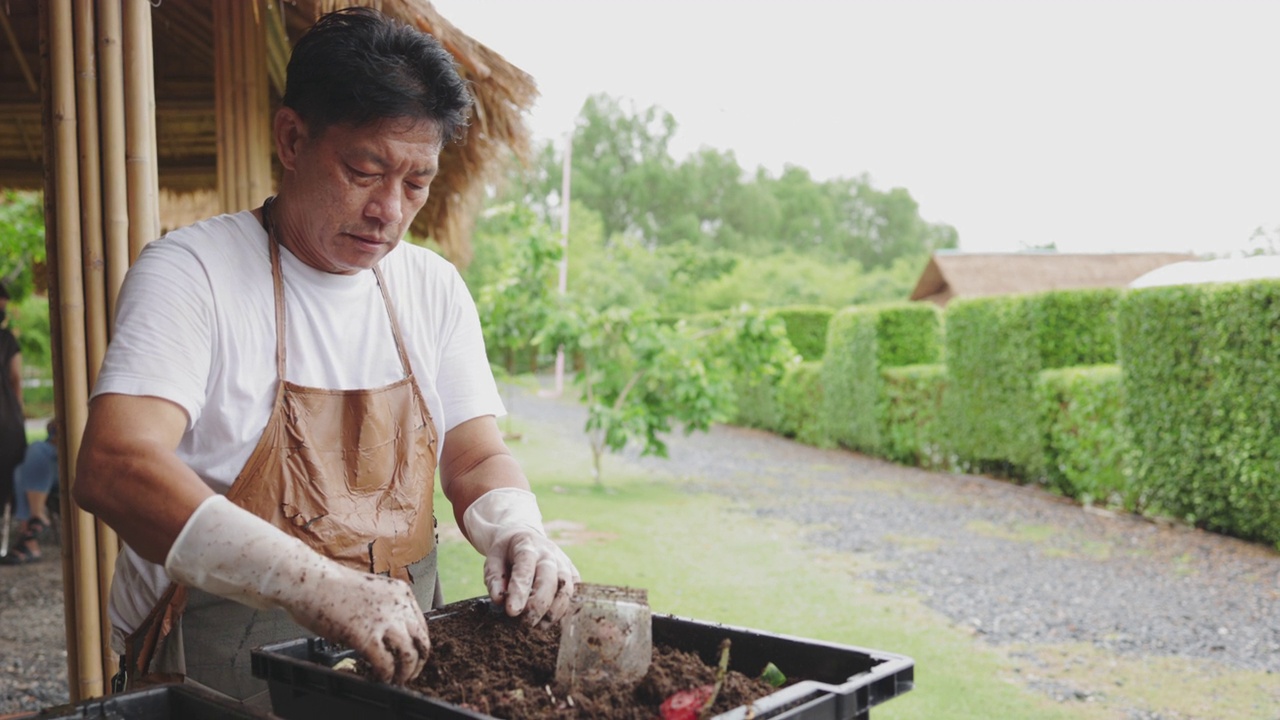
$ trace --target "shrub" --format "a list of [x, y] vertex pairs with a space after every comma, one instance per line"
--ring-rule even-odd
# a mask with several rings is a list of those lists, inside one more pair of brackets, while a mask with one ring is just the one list
[[941, 310], [931, 303], [900, 303], [877, 307], [877, 364], [879, 369], [940, 362], [942, 347], [941, 324]]
[[828, 327], [834, 311], [829, 308], [816, 306], [795, 306], [770, 310], [769, 314], [783, 321], [788, 338], [804, 360], [821, 360], [825, 351]]
[[879, 396], [877, 362], [876, 315], [874, 311], [856, 306], [839, 310], [833, 317], [829, 326], [826, 350], [821, 370], [823, 393], [819, 414], [819, 433], [825, 442], [867, 452], [877, 452], [880, 444], [877, 405]]
[[1048, 292], [1035, 296], [1036, 330], [1041, 366], [1045, 369], [1115, 363], [1117, 351], [1117, 312], [1121, 291], [1115, 288], [1099, 288]]
[[1135, 480], [1152, 512], [1169, 513], [1205, 528], [1280, 545], [1280, 376], [1275, 337], [1280, 337], [1280, 281], [1258, 281], [1206, 286], [1176, 286], [1129, 292], [1120, 304], [1121, 357], [1129, 423], [1135, 448]]
[[778, 433], [812, 444], [823, 445], [823, 438], [818, 428], [820, 403], [822, 395], [821, 374], [822, 362], [808, 361], [789, 367], [778, 384], [777, 393], [778, 426], [773, 429]]
[[1036, 387], [1040, 367], [1033, 303], [1028, 296], [1001, 296], [954, 300], [945, 311], [945, 351], [947, 371], [947, 391], [942, 404], [945, 440], [961, 462], [983, 471], [995, 472], [1024, 480], [1038, 479], [1043, 467]]
[[1128, 446], [1123, 421], [1123, 393], [1121, 369], [1116, 364], [1045, 370], [1040, 376], [1041, 426], [1044, 430], [1045, 466], [1049, 486], [1086, 504], [1100, 503], [1135, 510], [1137, 498], [1128, 479], [1126, 460]]
[[882, 429], [882, 450], [885, 457], [896, 462], [931, 468], [945, 467], [946, 463], [940, 420], [943, 398], [946, 386], [946, 367], [940, 364], [927, 364], [883, 369], [882, 374], [884, 395], [881, 405]]

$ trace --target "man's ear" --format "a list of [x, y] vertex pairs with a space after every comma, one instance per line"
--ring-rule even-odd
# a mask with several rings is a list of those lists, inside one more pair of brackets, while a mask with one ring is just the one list
[[273, 132], [278, 157], [282, 167], [287, 170], [293, 170], [295, 160], [300, 150], [300, 146], [307, 139], [307, 129], [305, 123], [299, 114], [291, 108], [283, 106], [277, 112], [274, 119]]

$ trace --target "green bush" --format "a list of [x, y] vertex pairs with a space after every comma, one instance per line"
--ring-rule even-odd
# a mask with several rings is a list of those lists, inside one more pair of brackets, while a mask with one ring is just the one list
[[1117, 310], [1122, 291], [1115, 288], [1099, 288], [1048, 292], [1035, 296], [1036, 327], [1041, 366], [1045, 369], [1115, 363], [1117, 350]]
[[879, 396], [877, 362], [876, 312], [865, 308], [849, 307], [836, 312], [829, 325], [827, 345], [821, 370], [821, 383], [824, 390], [820, 406], [818, 430], [825, 444], [838, 444], [845, 447], [866, 452], [877, 452], [880, 445], [877, 405]]
[[1280, 336], [1280, 281], [1154, 288], [1129, 292], [1120, 304], [1120, 354], [1129, 424], [1135, 449], [1135, 480], [1149, 512], [1173, 514], [1203, 528], [1280, 545], [1280, 373], [1275, 338]]
[[1044, 433], [1046, 476], [1051, 487], [1086, 504], [1102, 504], [1132, 510], [1137, 506], [1137, 497], [1126, 471], [1127, 443], [1123, 420], [1124, 402], [1121, 370], [1116, 364], [1045, 370], [1040, 374], [1041, 423]]
[[783, 435], [811, 444], [823, 444], [823, 439], [819, 429], [819, 408], [822, 396], [821, 373], [822, 363], [815, 361], [807, 361], [788, 368], [778, 385], [776, 397], [779, 423], [773, 430]]
[[877, 334], [878, 368], [885, 368], [937, 363], [941, 360], [942, 343], [941, 328], [941, 311], [933, 303], [916, 303], [887, 304], [877, 308]]
[[769, 314], [783, 321], [788, 338], [804, 360], [820, 360], [823, 356], [826, 345], [828, 326], [834, 311], [828, 307], [808, 306], [794, 306], [770, 310]]
[[1033, 301], [1027, 296], [1001, 296], [954, 300], [945, 311], [945, 349], [947, 380], [943, 417], [947, 444], [961, 463], [981, 471], [992, 472], [1023, 480], [1037, 480], [1043, 468], [1042, 442], [1038, 428], [1039, 407], [1036, 388], [1040, 367]]
[[946, 460], [940, 420], [946, 383], [946, 367], [940, 364], [925, 364], [883, 369], [881, 373], [883, 384], [883, 399], [881, 404], [882, 430], [882, 451], [885, 457], [896, 462], [931, 468], [946, 467]]

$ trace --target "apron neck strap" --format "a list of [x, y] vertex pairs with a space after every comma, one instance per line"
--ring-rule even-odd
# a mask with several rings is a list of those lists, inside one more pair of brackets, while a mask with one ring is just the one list
[[[262, 223], [267, 235], [272, 269], [277, 343], [277, 375], [282, 384], [285, 378], [286, 356], [285, 333], [285, 301], [283, 285], [283, 274], [279, 248], [280, 244], [272, 218], [271, 210], [276, 197], [272, 195], [264, 201], [262, 210], [263, 218]], [[389, 319], [392, 332], [405, 377], [412, 375], [410, 362], [400, 328], [384, 278], [379, 266], [375, 264], [372, 269], [379, 287]]]

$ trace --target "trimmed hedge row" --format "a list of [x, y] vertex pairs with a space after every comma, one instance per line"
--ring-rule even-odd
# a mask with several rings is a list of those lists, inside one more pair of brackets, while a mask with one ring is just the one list
[[829, 323], [834, 313], [831, 308], [818, 306], [792, 306], [770, 310], [769, 315], [783, 321], [788, 338], [804, 360], [819, 360], [823, 358], [826, 345]]
[[1248, 283], [1144, 289], [1128, 293], [1120, 304], [1120, 349], [1128, 423], [1133, 435], [1136, 483], [1142, 490], [1144, 504], [1153, 512], [1168, 513], [1199, 526], [1245, 538], [1280, 544], [1280, 365], [1276, 338], [1280, 336], [1280, 281], [1257, 281]]
[[882, 431], [882, 450], [885, 457], [896, 462], [931, 468], [946, 467], [948, 453], [940, 420], [942, 413], [942, 401], [946, 388], [947, 375], [945, 366], [938, 364], [923, 364], [894, 368], [886, 368], [881, 372], [884, 394], [881, 405]]
[[1046, 369], [1116, 363], [1117, 353], [1117, 313], [1122, 290], [1114, 288], [1104, 288], [1049, 292], [1029, 297], [1034, 306], [1036, 330], [1041, 366]]
[[819, 425], [819, 408], [823, 394], [821, 379], [821, 361], [807, 361], [788, 368], [779, 383], [777, 390], [778, 425], [775, 431], [787, 437], [794, 437], [803, 442], [821, 445], [822, 441]]
[[874, 311], [866, 308], [850, 307], [838, 311], [833, 317], [829, 326], [826, 354], [822, 363], [821, 380], [824, 391], [819, 410], [819, 432], [826, 442], [865, 452], [876, 452], [880, 444], [876, 407], [879, 396], [878, 385], [876, 319]]
[[1039, 379], [1043, 441], [1048, 486], [1087, 504], [1097, 504], [1136, 509], [1138, 498], [1127, 467], [1128, 443], [1123, 422], [1124, 400], [1121, 369], [1115, 364], [1044, 370]]
[[948, 446], [962, 465], [1026, 480], [1037, 477], [1044, 468], [1044, 455], [1038, 428], [1037, 377], [1041, 368], [1035, 323], [1035, 305], [1025, 297], [1001, 296], [955, 300], [947, 306], [945, 347], [948, 387], [943, 402], [944, 435]]

